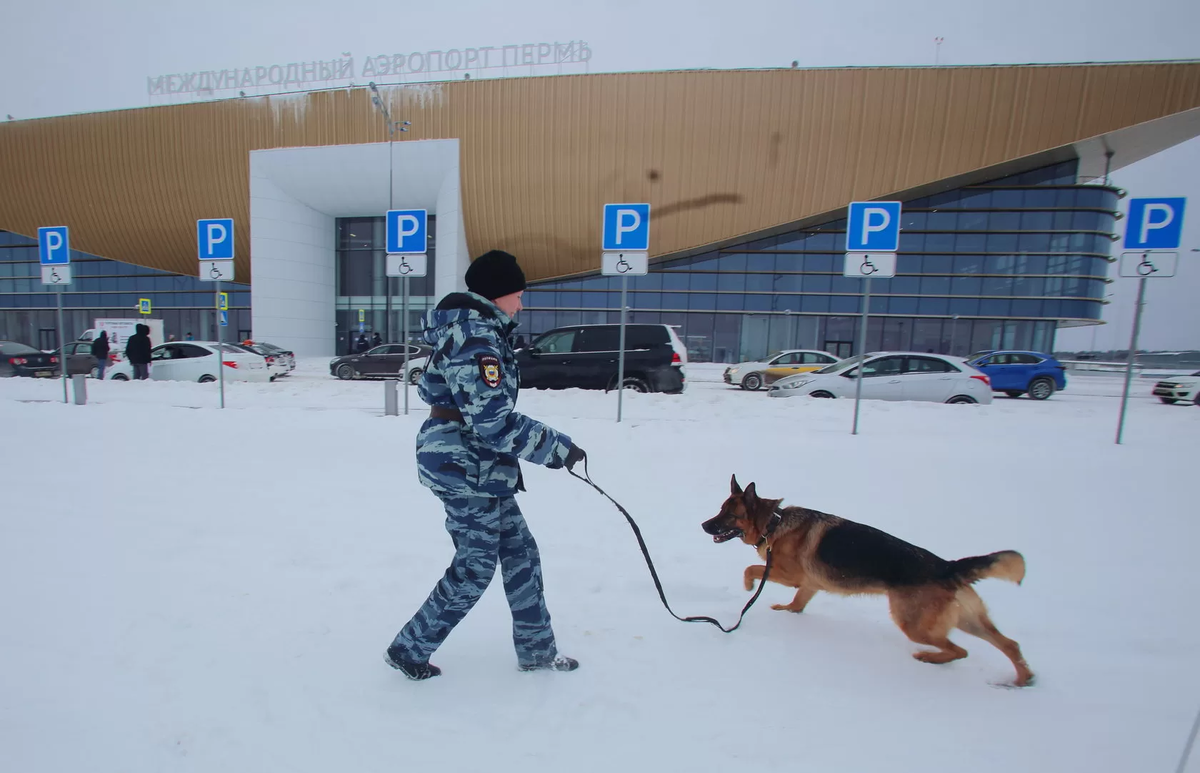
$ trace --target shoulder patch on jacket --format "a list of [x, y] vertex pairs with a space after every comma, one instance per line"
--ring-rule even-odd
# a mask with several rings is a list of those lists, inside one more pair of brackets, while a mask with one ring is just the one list
[[490, 355], [480, 356], [478, 361], [480, 375], [482, 379], [489, 387], [495, 388], [501, 384], [501, 378], [500, 361], [497, 357]]

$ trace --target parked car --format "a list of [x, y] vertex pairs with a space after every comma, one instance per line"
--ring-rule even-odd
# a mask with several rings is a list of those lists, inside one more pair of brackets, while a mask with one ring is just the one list
[[[572, 388], [608, 390], [617, 388], [620, 344], [620, 326], [615, 324], [561, 326], [544, 333], [516, 353], [523, 388], [558, 389]], [[672, 327], [664, 324], [626, 324], [624, 386], [639, 392], [681, 393], [685, 388], [687, 357], [686, 348]]]
[[276, 357], [273, 353], [268, 353], [265, 348], [243, 343], [225, 344], [227, 345], [263, 357], [272, 382], [279, 377], [290, 373], [287, 363], [280, 357]]
[[[260, 355], [235, 345], [204, 341], [185, 341], [162, 344], [151, 349], [150, 380], [194, 381], [205, 383], [217, 381], [224, 367], [224, 380], [266, 382], [272, 378], [264, 358]], [[132, 379], [132, 367], [127, 360], [123, 360], [110, 367], [105, 377], [119, 382]]]
[[771, 397], [807, 396], [825, 398], [854, 398], [860, 363], [863, 375], [861, 395], [863, 399], [902, 401], [929, 401], [956, 404], [991, 404], [992, 390], [989, 378], [960, 358], [943, 355], [909, 352], [881, 352], [847, 358], [815, 372], [791, 376], [775, 382], [768, 392]]
[[967, 359], [967, 363], [990, 377], [993, 391], [1002, 392], [1013, 398], [1026, 394], [1034, 400], [1044, 400], [1066, 387], [1065, 366], [1048, 354], [1030, 351], [1006, 350], [986, 352]]
[[46, 378], [62, 375], [58, 366], [59, 356], [40, 351], [30, 346], [12, 341], [0, 341], [0, 377], [9, 377], [20, 376]]
[[781, 378], [802, 373], [815, 371], [838, 361], [833, 355], [822, 350], [785, 350], [764, 360], [739, 363], [724, 369], [724, 382], [750, 391], [755, 391]]
[[250, 347], [251, 349], [264, 356], [272, 356], [287, 366], [287, 372], [294, 371], [296, 366], [294, 352], [263, 341], [245, 340], [242, 344]]
[[[404, 365], [405, 344], [384, 344], [360, 353], [347, 355], [332, 359], [329, 364], [331, 374], [342, 380], [377, 377], [398, 377]], [[408, 344], [409, 366], [405, 376], [411, 383], [417, 383], [432, 349], [429, 345]]]
[[[68, 375], [85, 374], [95, 377], [98, 373], [98, 360], [91, 352], [92, 343], [76, 341], [66, 344], [68, 369]], [[61, 358], [60, 350], [56, 349], [50, 353]], [[111, 353], [109, 359], [110, 363], [115, 361]]]
[[1153, 389], [1153, 395], [1157, 396], [1164, 404], [1173, 404], [1177, 402], [1189, 401], [1200, 407], [1200, 370], [1187, 375], [1174, 376], [1157, 382]]

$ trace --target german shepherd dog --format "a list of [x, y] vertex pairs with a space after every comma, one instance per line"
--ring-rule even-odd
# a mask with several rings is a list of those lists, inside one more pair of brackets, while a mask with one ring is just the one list
[[[955, 627], [995, 645], [1012, 661], [1017, 673], [1015, 686], [1030, 686], [1035, 679], [1016, 642], [1003, 636], [989, 619], [985, 605], [970, 584], [991, 577], [1022, 583], [1026, 567], [1022, 554], [1009, 550], [951, 561], [872, 527], [800, 506], [779, 507], [783, 500], [759, 498], [753, 482], [743, 491], [733, 475], [730, 494], [717, 515], [701, 525], [717, 544], [740, 537], [744, 543], [755, 545], [761, 558], [771, 549], [772, 563], [769, 581], [797, 589], [791, 604], [773, 605], [773, 609], [800, 613], [819, 590], [842, 595], [887, 594], [892, 618], [910, 640], [938, 649], [917, 651], [912, 657], [927, 663], [943, 664], [966, 657], [968, 652], [948, 639], [948, 633]], [[748, 592], [763, 578], [765, 565], [751, 565], [744, 570], [744, 586]]]

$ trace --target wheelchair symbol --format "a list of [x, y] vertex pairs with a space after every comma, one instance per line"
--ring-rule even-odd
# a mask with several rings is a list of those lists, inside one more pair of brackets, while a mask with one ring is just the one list
[[615, 267], [618, 273], [623, 274], [631, 271], [633, 267], [624, 258], [622, 253]]
[[860, 274], [864, 276], [869, 276], [879, 271], [878, 267], [870, 260], [869, 256], [865, 257], [861, 266], [860, 267]]
[[1159, 271], [1148, 258], [1148, 254], [1144, 254], [1140, 263], [1138, 264], [1136, 269], [1139, 276], [1148, 276]]
[[222, 277], [222, 273], [217, 267], [217, 263], [212, 263], [210, 270], [210, 278], [214, 279], [219, 279]]
[[411, 273], [414, 269], [407, 263], [406, 258], [402, 257], [399, 265], [398, 270], [401, 276], [406, 276]]
[[58, 274], [56, 269], [52, 269], [51, 278], [53, 283], [59, 283], [62, 281], [60, 276]]

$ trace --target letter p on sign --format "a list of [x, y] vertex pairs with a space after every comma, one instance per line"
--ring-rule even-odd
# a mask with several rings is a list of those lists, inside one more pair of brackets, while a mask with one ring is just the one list
[[203, 219], [197, 221], [198, 252], [200, 261], [225, 260], [234, 260], [234, 221], [231, 217], [221, 219]]
[[639, 204], [604, 204], [602, 228], [602, 251], [648, 252], [649, 248], [649, 234], [650, 206], [647, 202]]
[[1184, 197], [1151, 199], [1147, 198], [1130, 199], [1128, 221], [1126, 227], [1124, 242], [1124, 249], [1143, 250], [1172, 250], [1180, 247], [1186, 199]]
[[846, 252], [894, 252], [898, 250], [900, 224], [901, 202], [852, 202], [849, 206], [847, 227]]

